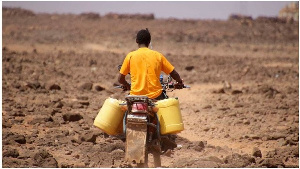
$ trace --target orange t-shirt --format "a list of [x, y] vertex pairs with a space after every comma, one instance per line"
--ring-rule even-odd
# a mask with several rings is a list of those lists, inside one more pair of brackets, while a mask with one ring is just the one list
[[130, 95], [144, 95], [149, 97], [153, 99], [159, 96], [162, 92], [162, 87], [159, 79], [161, 71], [169, 75], [175, 68], [170, 63], [162, 54], [158, 52], [145, 47], [144, 47], [129, 53], [125, 58], [120, 71], [121, 74], [126, 75], [130, 72], [131, 78], [131, 86]]

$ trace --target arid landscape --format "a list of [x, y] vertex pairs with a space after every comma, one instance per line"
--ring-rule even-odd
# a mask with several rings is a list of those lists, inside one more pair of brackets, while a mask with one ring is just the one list
[[94, 13], [74, 14], [36, 14], [30, 11], [14, 8], [3, 8], [2, 17], [2, 167], [87, 167], [91, 168], [106, 167], [134, 167], [136, 165], [124, 162], [124, 142], [115, 137], [109, 136], [93, 125], [93, 121], [107, 97], [122, 99], [129, 93], [113, 88], [117, 84], [118, 71], [117, 66], [122, 63], [127, 53], [137, 49], [135, 37], [138, 30], [148, 28], [151, 32], [153, 49], [161, 52], [175, 67], [190, 89], [177, 90], [168, 93], [170, 97], [178, 97], [185, 128], [186, 129], [174, 137], [178, 147], [162, 154], [162, 167], [170, 168], [185, 167], [199, 168], [208, 167], [299, 167], [299, 23], [262, 17], [257, 19], [233, 17], [226, 21], [210, 20], [155, 19], [153, 15], [129, 15], [111, 14], [103, 16]]

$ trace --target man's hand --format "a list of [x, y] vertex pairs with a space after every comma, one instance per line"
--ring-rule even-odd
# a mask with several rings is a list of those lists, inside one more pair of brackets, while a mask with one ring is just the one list
[[125, 75], [124, 75], [120, 73], [119, 76], [118, 80], [119, 82], [120, 83], [121, 83], [123, 91], [130, 90], [131, 88], [130, 84], [125, 80]]
[[170, 75], [171, 77], [176, 80], [176, 82], [178, 83], [174, 84], [174, 88], [177, 89], [182, 89], [184, 86], [183, 81], [180, 77], [180, 76], [175, 69], [170, 73]]
[[122, 84], [122, 87], [123, 91], [126, 91], [131, 89], [130, 83], [129, 85], [128, 83], [125, 85]]
[[174, 84], [174, 88], [176, 89], [180, 89], [184, 88], [184, 86], [183, 79], [181, 79], [181, 81], [175, 83], [177, 84]]

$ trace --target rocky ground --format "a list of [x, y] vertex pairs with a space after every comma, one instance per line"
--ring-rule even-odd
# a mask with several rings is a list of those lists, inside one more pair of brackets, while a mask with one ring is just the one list
[[135, 166], [124, 162], [124, 143], [117, 138], [106, 135], [93, 125], [93, 120], [107, 97], [123, 99], [126, 93], [112, 87], [117, 83], [118, 70], [117, 65], [121, 64], [127, 53], [136, 49], [135, 36], [138, 30], [147, 27], [151, 31], [153, 48], [164, 54], [191, 88], [170, 92], [169, 96], [178, 97], [186, 130], [175, 136], [178, 147], [162, 155], [162, 163], [163, 167], [283, 167], [299, 167], [299, 41], [298, 22], [286, 22], [270, 20], [235, 19], [226, 21], [200, 20], [154, 19], [153, 15], [120, 15], [112, 14], [105, 16], [89, 13], [79, 15], [37, 14], [25, 10], [4, 8], [2, 19], [2, 37], [3, 41], [2, 52], [2, 167], [133, 167]]

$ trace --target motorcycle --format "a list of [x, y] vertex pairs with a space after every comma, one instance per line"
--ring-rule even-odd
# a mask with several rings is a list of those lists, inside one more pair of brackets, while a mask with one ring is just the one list
[[[177, 148], [177, 144], [171, 139], [171, 134], [161, 135], [160, 130], [160, 126], [159, 119], [156, 113], [158, 110], [158, 108], [154, 106], [156, 105], [156, 100], [151, 99], [146, 96], [137, 96], [129, 95], [125, 97], [126, 103], [122, 103], [119, 105], [125, 106], [127, 110], [124, 116], [123, 121], [123, 134], [125, 137], [125, 161], [130, 162], [136, 163], [138, 168], [148, 167], [148, 155], [149, 153], [153, 155], [154, 167], [161, 167], [161, 155], [169, 149]], [[167, 77], [167, 81], [163, 81], [163, 77], [161, 74], [160, 79], [165, 97], [168, 98], [166, 94], [167, 91], [172, 91], [176, 88], [170, 76]], [[122, 88], [120, 85], [115, 88]], [[189, 86], [184, 86], [184, 88], [189, 88]]]

